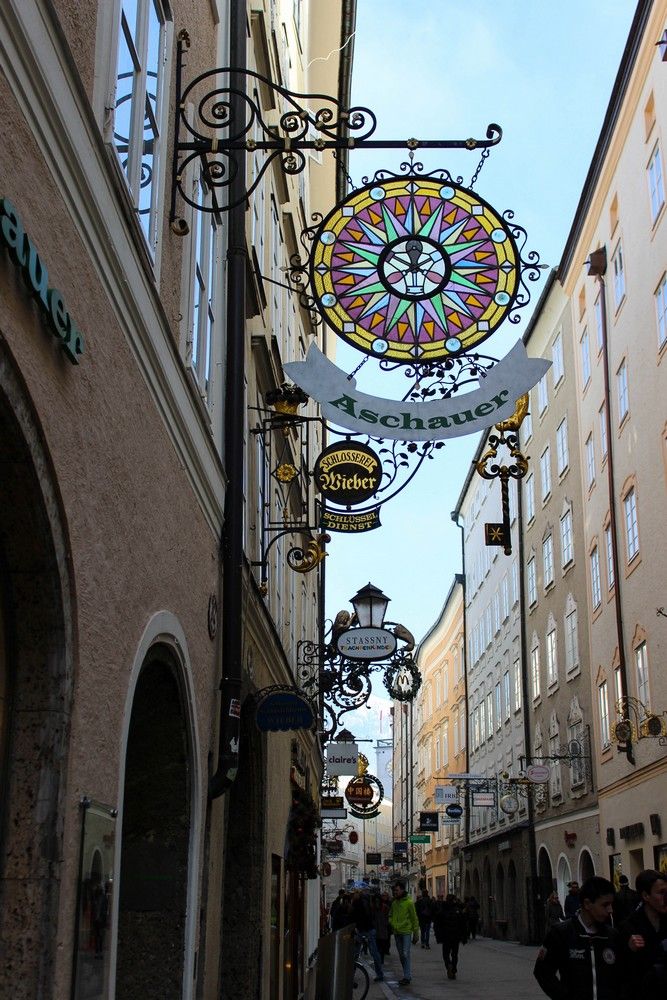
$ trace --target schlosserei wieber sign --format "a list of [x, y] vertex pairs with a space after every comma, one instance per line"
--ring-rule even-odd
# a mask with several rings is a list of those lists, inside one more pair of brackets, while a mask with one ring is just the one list
[[506, 356], [494, 366], [480, 382], [478, 389], [446, 399], [424, 402], [395, 401], [361, 393], [356, 388], [356, 380], [348, 376], [327, 358], [313, 342], [304, 361], [284, 364], [284, 369], [289, 378], [321, 405], [323, 417], [334, 425], [375, 437], [404, 441], [430, 441], [466, 435], [488, 428], [512, 416], [518, 399], [538, 383], [551, 366], [551, 362], [540, 358], [529, 358], [523, 343], [520, 339]]
[[314, 471], [315, 484], [324, 498], [340, 506], [352, 506], [366, 502], [378, 491], [382, 477], [382, 464], [379, 458], [368, 445], [348, 441], [334, 443], [325, 448], [316, 461]]

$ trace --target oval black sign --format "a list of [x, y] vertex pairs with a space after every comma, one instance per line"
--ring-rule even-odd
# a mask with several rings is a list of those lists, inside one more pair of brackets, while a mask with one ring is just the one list
[[340, 506], [351, 506], [362, 503], [374, 496], [380, 485], [382, 474], [382, 466], [379, 458], [372, 449], [365, 445], [347, 441], [335, 443], [325, 448], [316, 461], [314, 472], [316, 486], [325, 498]]
[[463, 809], [461, 805], [457, 803], [451, 803], [446, 807], [445, 812], [448, 817], [454, 819], [460, 818], [463, 812]]

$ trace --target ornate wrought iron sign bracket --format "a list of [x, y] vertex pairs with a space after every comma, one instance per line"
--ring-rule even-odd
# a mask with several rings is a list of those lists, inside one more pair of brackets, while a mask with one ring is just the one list
[[[487, 150], [501, 141], [503, 131], [496, 123], [489, 124], [484, 138], [424, 140], [415, 138], [395, 140], [373, 138], [377, 125], [376, 117], [370, 109], [359, 106], [344, 108], [336, 98], [321, 94], [302, 94], [290, 91], [253, 70], [222, 67], [203, 72], [184, 87], [185, 54], [190, 45], [188, 31], [180, 31], [177, 41], [176, 79], [176, 117], [170, 221], [173, 231], [182, 235], [188, 232], [187, 221], [177, 215], [177, 195], [196, 210], [213, 213], [225, 212], [246, 201], [258, 185], [272, 162], [278, 159], [285, 174], [297, 175], [305, 169], [308, 151], [363, 149], [448, 149]], [[188, 164], [201, 162], [203, 173], [212, 196], [210, 205], [204, 206], [192, 199], [184, 183]], [[264, 154], [260, 167], [252, 171], [252, 179], [242, 194], [230, 197], [240, 158], [255, 152]], [[272, 102], [277, 110], [264, 113], [259, 96], [265, 96], [264, 104]], [[243, 81], [243, 86], [234, 86], [233, 81]]]

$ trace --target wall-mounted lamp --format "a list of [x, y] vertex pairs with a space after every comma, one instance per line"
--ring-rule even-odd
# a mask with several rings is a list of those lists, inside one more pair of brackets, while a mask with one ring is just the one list
[[369, 582], [366, 586], [360, 589], [355, 596], [351, 598], [350, 602], [354, 608], [359, 626], [363, 628], [382, 628], [388, 604], [390, 600], [380, 589], [374, 586]]

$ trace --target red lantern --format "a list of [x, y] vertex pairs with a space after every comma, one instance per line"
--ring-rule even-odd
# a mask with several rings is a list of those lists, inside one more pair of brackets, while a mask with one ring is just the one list
[[359, 836], [357, 832], [353, 830], [353, 831], [350, 832], [349, 837], [349, 841], [351, 844], [355, 844], [359, 841]]

